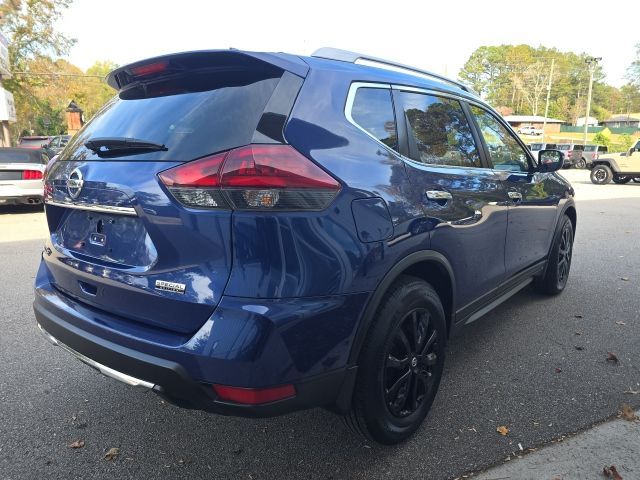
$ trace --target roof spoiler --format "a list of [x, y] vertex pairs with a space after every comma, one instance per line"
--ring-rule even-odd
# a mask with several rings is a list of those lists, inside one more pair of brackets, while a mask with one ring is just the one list
[[247, 52], [234, 49], [226, 50], [208, 50], [177, 53], [155, 57], [143, 60], [120, 67], [109, 73], [106, 78], [108, 85], [117, 90], [121, 90], [130, 84], [149, 79], [199, 68], [204, 64], [212, 68], [217, 65], [221, 67], [226, 66], [240, 68], [249, 68], [253, 65], [257, 68], [275, 68], [287, 71], [304, 78], [307, 74], [309, 68], [306, 63], [296, 56], [280, 53]]

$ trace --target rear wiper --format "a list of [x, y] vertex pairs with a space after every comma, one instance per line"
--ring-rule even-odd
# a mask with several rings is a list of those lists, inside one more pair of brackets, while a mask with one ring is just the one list
[[100, 157], [106, 157], [124, 155], [132, 155], [149, 152], [158, 151], [166, 151], [169, 149], [163, 144], [159, 144], [143, 140], [133, 138], [117, 137], [102, 137], [98, 138], [93, 138], [85, 142], [84, 146], [91, 150]]

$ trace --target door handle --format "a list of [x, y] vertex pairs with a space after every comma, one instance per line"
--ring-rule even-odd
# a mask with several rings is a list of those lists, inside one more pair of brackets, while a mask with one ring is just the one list
[[453, 198], [451, 193], [447, 191], [441, 190], [429, 190], [425, 192], [425, 193], [428, 200], [434, 201], [443, 204], [447, 202]]
[[508, 194], [509, 198], [515, 203], [520, 202], [522, 199], [522, 194], [519, 192], [513, 191], [509, 191]]

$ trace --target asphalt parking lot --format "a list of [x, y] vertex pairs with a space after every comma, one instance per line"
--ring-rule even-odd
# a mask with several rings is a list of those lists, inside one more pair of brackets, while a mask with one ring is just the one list
[[[100, 375], [50, 344], [37, 332], [31, 308], [32, 285], [46, 228], [41, 210], [0, 208], [0, 479], [145, 478], [334, 478], [448, 479], [488, 467], [522, 449], [529, 449], [585, 429], [616, 414], [624, 402], [640, 408], [640, 396], [624, 392], [638, 390], [640, 385], [640, 184], [595, 186], [588, 181], [588, 171], [572, 170], [563, 172], [577, 190], [578, 224], [571, 278], [564, 294], [551, 300], [526, 289], [482, 319], [466, 327], [450, 344], [445, 374], [432, 411], [418, 434], [405, 444], [394, 447], [378, 447], [346, 432], [339, 418], [320, 409], [277, 418], [254, 420], [223, 417], [179, 409], [165, 403], [151, 393], [129, 387]], [[120, 452], [113, 460], [104, 459], [105, 453], [115, 446]], [[510, 432], [504, 437], [496, 432], [497, 426], [506, 426]], [[67, 446], [80, 439], [85, 447], [74, 449]], [[618, 363], [607, 361], [608, 351], [617, 355]]]

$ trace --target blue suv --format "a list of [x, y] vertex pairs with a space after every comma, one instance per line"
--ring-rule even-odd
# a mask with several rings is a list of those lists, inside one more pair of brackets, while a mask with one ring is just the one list
[[35, 284], [34, 316], [46, 337], [101, 372], [129, 384], [148, 388], [177, 405], [228, 415], [266, 416], [323, 406], [345, 416], [347, 425], [382, 444], [398, 443], [416, 431], [428, 413], [441, 380], [447, 342], [456, 328], [474, 321], [530, 283], [541, 292], [558, 295], [565, 287], [570, 267], [576, 219], [572, 186], [556, 172], [563, 164], [562, 152], [543, 149], [536, 159], [500, 116], [466, 86], [450, 79], [384, 60], [335, 49], [322, 49], [310, 57], [231, 50], [189, 52], [153, 58], [115, 69], [106, 79], [118, 92], [47, 167], [44, 191], [49, 232]]

